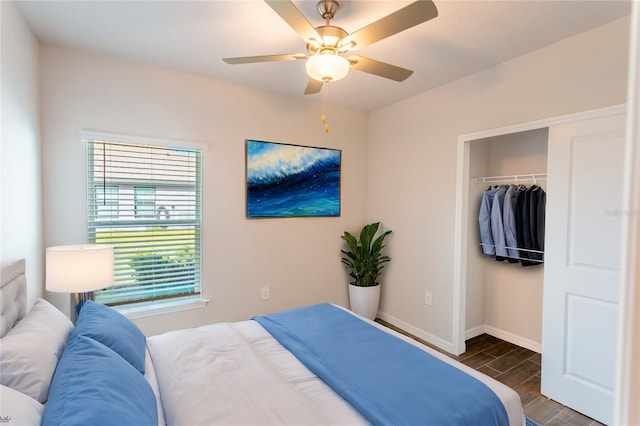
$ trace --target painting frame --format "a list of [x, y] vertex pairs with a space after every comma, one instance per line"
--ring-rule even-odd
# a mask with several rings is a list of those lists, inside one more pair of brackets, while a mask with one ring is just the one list
[[341, 198], [342, 150], [336, 149], [250, 139], [245, 139], [245, 146], [245, 211], [247, 219], [278, 218], [341, 217]]

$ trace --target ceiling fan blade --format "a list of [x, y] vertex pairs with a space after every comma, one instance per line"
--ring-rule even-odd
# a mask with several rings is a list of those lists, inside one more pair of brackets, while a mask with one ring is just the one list
[[419, 0], [397, 11], [354, 32], [343, 40], [342, 45], [346, 45], [352, 41], [355, 42], [355, 46], [349, 50], [356, 50], [403, 31], [434, 18], [438, 16], [438, 11], [432, 0]]
[[321, 41], [322, 39], [313, 26], [293, 3], [289, 0], [264, 0], [277, 14], [307, 42], [312, 39]]
[[413, 74], [413, 71], [393, 65], [357, 55], [353, 55], [348, 58], [351, 64], [351, 68], [360, 71], [372, 74], [399, 82], [403, 81]]
[[223, 61], [230, 64], [235, 64], [256, 63], [261, 62], [282, 61], [286, 61], [300, 59], [305, 59], [307, 55], [301, 54], [281, 54], [277, 55], [271, 55], [253, 56], [245, 57], [223, 58]]
[[311, 78], [310, 77], [306, 88], [304, 93], [305, 95], [310, 94], [314, 94], [320, 92], [324, 83], [324, 82]]

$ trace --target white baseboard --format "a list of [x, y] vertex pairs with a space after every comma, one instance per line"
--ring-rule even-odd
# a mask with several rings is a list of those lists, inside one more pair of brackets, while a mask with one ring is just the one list
[[472, 338], [486, 333], [486, 328], [484, 324], [483, 325], [477, 326], [470, 329], [466, 330], [465, 335], [465, 340], [468, 340]]
[[[489, 325], [483, 324], [466, 330], [465, 335], [465, 340], [467, 340], [485, 333], [495, 337], [541, 354], [541, 343], [520, 336], [497, 328]], [[414, 326], [382, 311], [378, 311], [377, 317], [449, 353], [453, 354], [453, 344], [447, 341]]]
[[485, 324], [466, 330], [465, 335], [465, 339], [469, 339], [485, 333], [495, 337], [528, 349], [541, 354], [541, 343], [517, 335]]
[[427, 332], [390, 315], [378, 310], [377, 317], [427, 342], [449, 353], [453, 353], [453, 347], [452, 343], [438, 337]]

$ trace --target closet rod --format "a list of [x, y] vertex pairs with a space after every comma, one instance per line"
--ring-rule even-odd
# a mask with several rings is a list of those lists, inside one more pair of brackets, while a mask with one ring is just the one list
[[[530, 262], [535, 263], [544, 263], [544, 260], [533, 259], [527, 258], [518, 257], [508, 256], [504, 256], [503, 255], [504, 259], [521, 260]], [[490, 258], [495, 259], [495, 257], [493, 256], [489, 256]]]
[[473, 184], [484, 183], [511, 182], [533, 181], [535, 182], [538, 180], [547, 180], [547, 173], [534, 173], [532, 174], [511, 175], [499, 176], [477, 177], [473, 178]]
[[[525, 258], [517, 256], [501, 256], [507, 259], [523, 260], [526, 261], [537, 263], [544, 263], [544, 259], [537, 259]], [[527, 249], [508, 247], [503, 247], [505, 248], [519, 250], [529, 252], [542, 254], [544, 257], [544, 251], [535, 250], [531, 249]], [[486, 244], [484, 243], [480, 243], [481, 246], [497, 247], [494, 245]], [[488, 256], [494, 258], [495, 255], [490, 255]]]
[[[528, 249], [515, 247], [503, 246], [499, 246], [502, 248], [522, 251], [534, 253], [544, 254], [544, 251], [532, 249]], [[498, 246], [494, 244], [482, 243], [478, 243], [482, 246], [493, 247], [498, 247]]]

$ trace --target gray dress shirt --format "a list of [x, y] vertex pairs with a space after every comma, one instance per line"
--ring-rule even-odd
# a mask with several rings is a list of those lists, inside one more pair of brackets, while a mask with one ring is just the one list
[[497, 187], [497, 189], [493, 198], [493, 204], [491, 209], [490, 218], [492, 234], [495, 247], [495, 253], [498, 260], [504, 260], [508, 255], [506, 246], [502, 214], [503, 216], [503, 208], [505, 197], [507, 190], [504, 186]]
[[498, 187], [497, 188], [489, 189], [483, 193], [480, 206], [479, 217], [478, 215], [479, 224], [481, 245], [483, 253], [487, 255], [495, 255], [495, 249], [491, 224], [491, 212], [495, 193], [498, 191]]

